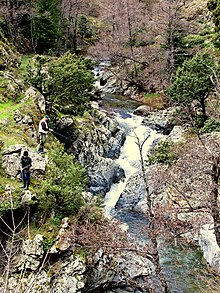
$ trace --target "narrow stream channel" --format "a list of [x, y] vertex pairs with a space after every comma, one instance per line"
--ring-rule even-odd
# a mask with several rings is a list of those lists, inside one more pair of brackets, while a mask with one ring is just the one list
[[[136, 108], [138, 104], [134, 102], [130, 103], [123, 97], [111, 95], [108, 95], [103, 102], [103, 108], [113, 111], [116, 115], [116, 118], [119, 123], [120, 127], [124, 128], [127, 134], [125, 143], [121, 149], [121, 153], [117, 161], [124, 170], [125, 172], [126, 178], [117, 184], [113, 184], [110, 190], [106, 195], [105, 200], [105, 211], [107, 215], [117, 218], [128, 225], [130, 234], [141, 242], [145, 241], [144, 237], [142, 232], [146, 224], [146, 218], [137, 213], [133, 212], [126, 213], [114, 208], [121, 194], [125, 188], [127, 182], [132, 174], [139, 170], [140, 164], [139, 152], [135, 142], [136, 140], [132, 133], [136, 133], [142, 141], [147, 136], [149, 136], [144, 145], [143, 154], [147, 154], [155, 140], [161, 139], [162, 135], [146, 127], [141, 124], [143, 118], [132, 114], [132, 111]], [[161, 261], [167, 281], [171, 290], [171, 293], [212, 293], [219, 292], [220, 285], [220, 281], [215, 279], [213, 275], [210, 274], [206, 263], [199, 248], [195, 244], [195, 246], [178, 243], [177, 247], [171, 244], [166, 246], [160, 251]]]

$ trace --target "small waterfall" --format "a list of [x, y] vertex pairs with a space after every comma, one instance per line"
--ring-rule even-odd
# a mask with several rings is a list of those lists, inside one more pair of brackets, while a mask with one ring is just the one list
[[117, 163], [124, 169], [126, 178], [116, 184], [113, 184], [110, 190], [106, 195], [105, 200], [105, 209], [106, 215], [110, 216], [111, 212], [114, 208], [117, 202], [120, 195], [125, 188], [127, 182], [132, 175], [140, 169], [140, 158], [139, 151], [137, 143], [137, 136], [141, 142], [146, 138], [143, 148], [143, 158], [147, 160], [147, 155], [154, 142], [164, 136], [152, 130], [148, 127], [142, 124], [143, 117], [130, 114], [125, 118], [118, 114], [117, 120], [121, 128], [125, 129], [126, 133], [126, 141], [121, 149], [121, 153], [119, 158], [117, 159]]

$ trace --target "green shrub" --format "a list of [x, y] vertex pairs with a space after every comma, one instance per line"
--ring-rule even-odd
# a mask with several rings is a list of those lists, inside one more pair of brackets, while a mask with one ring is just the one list
[[87, 58], [80, 57], [80, 58], [68, 52], [60, 58], [50, 63], [49, 67], [49, 71], [50, 79], [48, 79], [47, 83], [49, 95], [49, 101], [63, 113], [72, 113], [76, 115], [81, 115], [90, 107], [89, 100], [90, 102], [91, 91], [93, 87], [94, 76], [91, 69], [93, 64], [91, 60]]
[[[179, 106], [186, 114], [189, 117], [189, 121], [192, 120], [200, 125], [199, 127], [203, 126], [204, 122], [207, 118], [206, 108], [207, 106], [207, 99], [210, 93], [212, 93], [214, 89], [214, 86], [212, 82], [213, 75], [216, 70], [217, 72], [217, 65], [211, 55], [207, 53], [199, 53], [192, 58], [185, 60], [181, 67], [178, 67], [176, 75], [172, 77], [169, 88], [167, 90], [169, 100]], [[199, 118], [195, 114], [194, 105], [196, 101], [198, 107], [197, 111], [201, 113]], [[203, 124], [201, 125], [202, 122], [201, 115], [203, 116]], [[195, 121], [195, 116], [199, 120]]]
[[[9, 195], [7, 198], [1, 199], [0, 200], [0, 216], [3, 217], [7, 212], [11, 211], [12, 207], [12, 205]], [[14, 191], [13, 194], [13, 210], [18, 209], [21, 205], [21, 196], [20, 192]]]
[[49, 169], [47, 172], [47, 179], [43, 182], [42, 187], [37, 197], [39, 201], [39, 211], [49, 215], [53, 212], [57, 215], [62, 216], [67, 216], [77, 214], [77, 213], [84, 202], [82, 195], [86, 185], [86, 173], [84, 169], [80, 164], [76, 162], [73, 155], [69, 155], [64, 151], [64, 147], [60, 144], [57, 143], [53, 145], [49, 154], [50, 161], [49, 165]]
[[43, 241], [43, 249], [46, 253], [50, 248], [53, 244], [54, 244], [55, 240], [54, 238], [44, 238]]
[[218, 131], [219, 133], [220, 129], [220, 121], [218, 120], [212, 119], [208, 119], [205, 123], [203, 128], [200, 129], [200, 133], [202, 134], [205, 133], [209, 133], [214, 131]]
[[46, 81], [48, 77], [48, 73], [46, 69], [46, 67], [51, 58], [47, 56], [37, 55], [32, 58], [28, 60], [28, 64], [26, 66], [26, 72], [24, 73], [26, 82], [31, 85], [37, 89], [42, 93], [45, 93], [46, 91]]
[[175, 153], [171, 150], [172, 145], [167, 141], [160, 141], [157, 146], [153, 148], [151, 153], [148, 158], [148, 162], [150, 165], [155, 163], [164, 164], [170, 166], [173, 164], [176, 159], [177, 158]]

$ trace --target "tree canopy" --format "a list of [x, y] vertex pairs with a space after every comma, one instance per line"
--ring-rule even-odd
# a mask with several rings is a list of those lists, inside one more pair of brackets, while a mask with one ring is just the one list
[[219, 39], [220, 33], [220, 4], [219, 0], [209, 0], [207, 6], [208, 4], [208, 8], [212, 13], [212, 18], [215, 25], [215, 27], [216, 35], [214, 39], [214, 44], [215, 42], [216, 47], [220, 47], [220, 43]]
[[171, 79], [171, 83], [167, 91], [171, 101], [179, 105], [182, 109], [186, 109], [188, 114], [194, 116], [194, 108], [196, 105], [196, 110], [201, 111], [204, 120], [206, 120], [206, 100], [208, 96], [214, 89], [214, 83], [212, 77], [215, 71], [215, 64], [209, 54], [205, 53], [199, 53], [192, 58], [185, 61], [182, 66], [178, 68], [175, 76]]
[[83, 114], [84, 111], [89, 108], [89, 104], [91, 93], [93, 86], [94, 76], [92, 70], [92, 61], [89, 59], [81, 57], [77, 57], [69, 52], [67, 52], [60, 58], [50, 63], [49, 68], [49, 78], [47, 83], [49, 96], [49, 100], [54, 106], [58, 105], [59, 109], [64, 112], [70, 112], [74, 114]]

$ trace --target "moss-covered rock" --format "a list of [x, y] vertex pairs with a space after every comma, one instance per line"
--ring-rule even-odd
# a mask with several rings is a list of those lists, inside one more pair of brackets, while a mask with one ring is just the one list
[[0, 71], [4, 70], [8, 70], [13, 71], [20, 66], [20, 56], [13, 45], [8, 42], [6, 38], [5, 39], [1, 32], [0, 35]]

